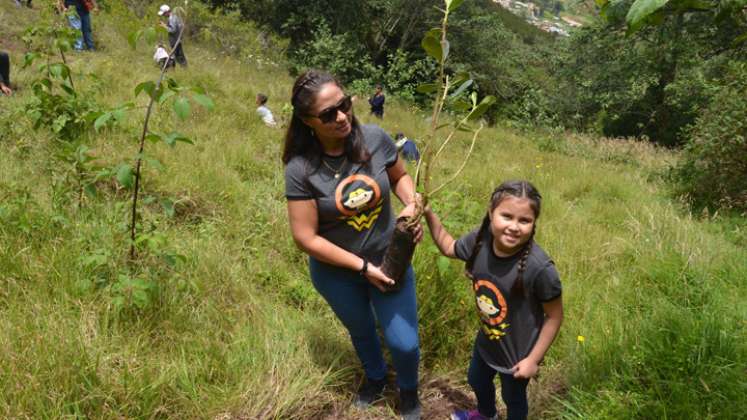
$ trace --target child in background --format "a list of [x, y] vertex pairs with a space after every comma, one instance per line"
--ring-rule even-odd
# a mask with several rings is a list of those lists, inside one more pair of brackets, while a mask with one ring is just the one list
[[402, 132], [398, 132], [395, 137], [395, 144], [397, 148], [400, 152], [405, 160], [411, 162], [418, 162], [420, 158], [420, 155], [415, 142], [405, 136]]
[[527, 387], [529, 380], [537, 374], [538, 367], [558, 332], [563, 318], [560, 280], [552, 260], [535, 242], [536, 221], [540, 214], [541, 196], [532, 184], [526, 181], [509, 181], [500, 185], [492, 194], [489, 209], [480, 227], [456, 240], [446, 231], [436, 214], [426, 208], [425, 216], [434, 241], [443, 255], [465, 261], [466, 274], [471, 279], [481, 326], [475, 342], [468, 374], [468, 381], [476, 396], [478, 404], [477, 409], [453, 412], [451, 420], [474, 420], [497, 419], [494, 377], [500, 375], [502, 398], [507, 407], [507, 420], [524, 419], [528, 416]]
[[272, 113], [266, 105], [268, 99], [267, 95], [261, 93], [257, 93], [255, 102], [258, 107], [256, 110], [257, 114], [259, 115], [266, 126], [275, 128], [277, 125], [275, 121]]
[[153, 57], [159, 68], [163, 68], [163, 67], [168, 59], [169, 61], [168, 67], [174, 67], [174, 61], [169, 59], [169, 54], [162, 43], [157, 43], [156, 50]]

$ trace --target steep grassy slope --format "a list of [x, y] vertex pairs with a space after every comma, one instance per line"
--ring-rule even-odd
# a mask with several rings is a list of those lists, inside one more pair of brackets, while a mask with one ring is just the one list
[[[132, 271], [126, 269], [128, 194], [111, 181], [100, 182], [98, 196], [85, 199], [80, 210], [64, 186], [65, 163], [59, 158], [63, 146], [44, 130], [33, 131], [22, 108], [29, 98], [34, 71], [14, 69], [17, 96], [0, 99], [0, 151], [0, 308], [0, 416], [14, 418], [90, 417], [95, 418], [393, 418], [393, 400], [365, 414], [346, 408], [360, 372], [346, 333], [310, 285], [303, 254], [294, 247], [287, 227], [280, 155], [282, 132], [264, 127], [254, 113], [253, 94], [264, 91], [277, 115], [292, 83], [282, 67], [224, 56], [211, 44], [188, 38], [185, 49], [191, 66], [171, 73], [180, 84], [203, 87], [217, 104], [213, 113], [195, 107], [190, 119], [181, 123], [166, 106], [158, 111], [151, 127], [162, 132], [177, 128], [195, 140], [195, 146], [148, 145], [147, 152], [158, 158], [165, 168], [146, 167], [144, 189], [150, 195], [175, 199], [175, 216], [167, 217], [156, 204], [145, 204], [145, 225], [163, 235], [161, 246]], [[585, 139], [563, 134], [520, 133], [493, 127], [484, 133], [464, 174], [434, 204], [453, 234], [462, 234], [480, 222], [490, 190], [505, 178], [529, 178], [546, 197], [537, 239], [554, 258], [563, 279], [566, 321], [538, 382], [531, 386], [534, 415], [551, 418], [738, 418], [745, 410], [745, 286], [747, 255], [744, 248], [719, 236], [711, 223], [693, 220], [666, 199], [656, 173], [671, 154], [638, 144]], [[434, 408], [459, 402], [476, 322], [468, 286], [459, 263], [442, 261], [428, 241], [416, 253], [426, 411], [437, 419]], [[150, 46], [129, 49], [126, 34], [152, 22], [150, 14], [141, 19], [115, 1], [109, 11], [93, 17], [100, 52], [72, 54], [75, 83], [106, 107], [133, 100], [133, 87], [157, 76]], [[143, 108], [135, 110], [117, 127], [96, 134], [88, 141], [103, 166], [133, 161]], [[0, 47], [10, 49], [15, 63], [21, 62], [22, 46], [17, 35], [42, 12], [16, 9], [7, 1], [0, 5], [0, 21], [9, 23]], [[423, 114], [393, 100], [382, 127], [417, 137], [427, 125]], [[130, 295], [116, 286], [125, 273], [150, 284], [152, 300], [144, 309], [117, 310], [116, 298]], [[456, 169], [466, 144], [449, 152], [443, 179]], [[171, 268], [155, 255], [164, 251], [184, 255], [185, 261]], [[367, 121], [366, 109], [358, 103], [356, 111]]]

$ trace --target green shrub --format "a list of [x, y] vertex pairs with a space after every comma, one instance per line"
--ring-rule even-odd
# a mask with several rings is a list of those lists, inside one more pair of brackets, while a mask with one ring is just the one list
[[676, 192], [687, 199], [696, 209], [706, 209], [710, 210], [729, 209], [747, 213], [747, 125], [747, 63], [734, 63], [729, 68], [722, 85], [715, 88], [715, 93], [709, 105], [691, 128], [681, 162], [672, 170], [671, 175], [676, 187]]

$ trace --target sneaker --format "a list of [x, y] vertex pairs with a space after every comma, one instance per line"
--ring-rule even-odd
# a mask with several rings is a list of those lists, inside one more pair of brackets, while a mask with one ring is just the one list
[[421, 420], [421, 407], [417, 389], [413, 390], [400, 390], [400, 412], [402, 420]]
[[378, 380], [371, 380], [367, 378], [359, 389], [353, 405], [359, 408], [367, 408], [374, 402], [382, 397], [383, 391], [386, 384], [386, 378]]
[[481, 414], [476, 408], [472, 410], [458, 410], [451, 414], [451, 420], [498, 420], [498, 416], [497, 414], [491, 417], [487, 417]]

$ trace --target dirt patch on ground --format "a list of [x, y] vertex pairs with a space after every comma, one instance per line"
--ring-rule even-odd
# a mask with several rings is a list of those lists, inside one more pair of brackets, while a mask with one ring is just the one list
[[[474, 407], [476, 403], [469, 388], [443, 378], [437, 378], [421, 382], [420, 398], [422, 405], [422, 419], [448, 419], [451, 413], [456, 409]], [[398, 396], [394, 386], [388, 386], [383, 399], [379, 401], [371, 408], [364, 410], [357, 409], [348, 402], [329, 407], [328, 411], [317, 418], [325, 420], [389, 420], [399, 418], [398, 409]]]

